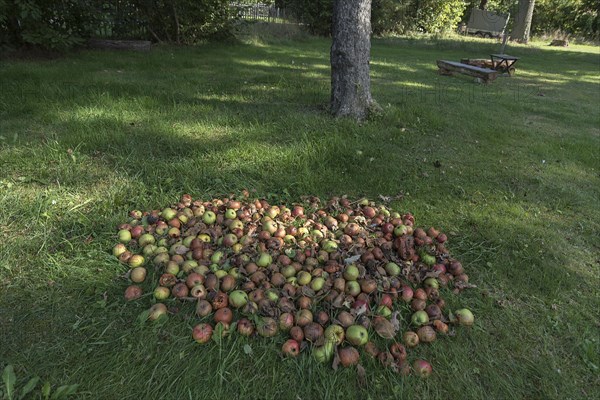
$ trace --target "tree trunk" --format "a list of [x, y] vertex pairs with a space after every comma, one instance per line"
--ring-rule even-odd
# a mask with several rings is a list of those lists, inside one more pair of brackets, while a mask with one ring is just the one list
[[361, 120], [367, 117], [370, 109], [374, 104], [370, 91], [370, 79], [369, 70], [371, 25], [370, 21], [371, 13], [371, 0], [334, 0], [332, 33], [333, 39], [330, 55], [331, 69], [331, 110], [334, 116], [349, 116]]
[[478, 9], [485, 10], [488, 2], [488, 0], [481, 0], [479, 7], [480, 8]]
[[530, 35], [532, 18], [535, 4], [535, 0], [519, 0], [519, 9], [517, 14], [515, 18], [515, 23], [511, 35], [511, 39], [523, 43], [528, 43]]

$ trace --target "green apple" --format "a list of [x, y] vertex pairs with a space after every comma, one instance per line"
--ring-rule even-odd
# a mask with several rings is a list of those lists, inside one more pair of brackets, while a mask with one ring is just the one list
[[229, 294], [229, 304], [235, 308], [240, 308], [246, 305], [248, 301], [248, 297], [247, 293], [241, 290], [235, 290]]
[[323, 363], [327, 362], [331, 360], [333, 356], [335, 345], [334, 347], [334, 342], [326, 342], [323, 346], [315, 347], [312, 352], [313, 356], [318, 362]]
[[369, 339], [367, 329], [361, 325], [352, 325], [347, 328], [345, 335], [347, 341], [353, 345], [357, 346], [361, 346], [367, 343]]
[[324, 332], [324, 337], [327, 342], [332, 342], [335, 344], [340, 345], [343, 341], [345, 337], [345, 333], [342, 326], [336, 324], [332, 324], [327, 327]]
[[360, 284], [356, 281], [352, 281], [350, 280], [346, 282], [345, 289], [345, 293], [346, 293], [352, 296], [356, 296], [361, 293], [361, 289]]
[[260, 267], [265, 267], [269, 266], [272, 262], [272, 256], [268, 253], [260, 253], [258, 260], [257, 259], [256, 264]]
[[116, 257], [118, 257], [126, 251], [127, 251], [127, 249], [125, 245], [121, 243], [117, 244], [113, 247], [113, 255]]
[[377, 314], [382, 316], [386, 318], [388, 318], [391, 316], [392, 312], [388, 307], [384, 305], [380, 305], [377, 309], [376, 312]]
[[437, 279], [433, 277], [431, 277], [426, 279], [425, 278], [424, 284], [426, 287], [430, 287], [434, 289], [438, 289], [439, 287], [439, 283]]
[[130, 231], [126, 229], [123, 229], [118, 232], [118, 238], [121, 243], [128, 243], [132, 238], [131, 233]]
[[424, 311], [420, 310], [422, 311], [417, 311], [412, 315], [411, 319], [411, 323], [416, 326], [421, 326], [426, 324], [429, 322], [429, 318], [428, 314]]
[[164, 300], [168, 298], [170, 294], [170, 289], [166, 287], [160, 286], [159, 286], [153, 291], [154, 297], [158, 300]]
[[170, 208], [166, 208], [161, 212], [161, 216], [167, 221], [168, 221], [176, 217], [177, 213], [176, 211]]
[[313, 279], [311, 283], [310, 282], [311, 289], [315, 291], [316, 292], [320, 291], [324, 286], [325, 282], [325, 279], [322, 277], [315, 277], [317, 278]]
[[321, 247], [324, 250], [329, 253], [330, 253], [334, 252], [338, 250], [338, 244], [335, 242], [331, 240], [326, 240], [322, 242]]
[[203, 215], [202, 219], [205, 224], [210, 225], [214, 224], [216, 220], [216, 214], [212, 211], [206, 211]]
[[399, 225], [394, 229], [394, 236], [398, 237], [401, 236], [408, 234], [408, 227], [405, 225], [401, 225], [403, 224]]
[[132, 268], [134, 268], [142, 266], [145, 262], [145, 260], [143, 256], [141, 255], [135, 254], [137, 255], [133, 255], [129, 260], [129, 266]]
[[297, 277], [297, 283], [300, 285], [308, 285], [311, 281], [312, 280], [312, 276], [309, 272], [305, 271], [299, 271]]
[[232, 219], [230, 220], [236, 219], [237, 215], [235, 210], [231, 209], [227, 209], [225, 212], [225, 218], [228, 219]]
[[211, 241], [211, 236], [205, 233], [202, 233], [198, 235], [198, 239], [205, 243], [210, 243]]
[[401, 268], [397, 264], [393, 262], [390, 262], [386, 264], [385, 269], [387, 274], [392, 277], [397, 276], [401, 273]]
[[144, 247], [147, 245], [151, 244], [155, 244], [155, 240], [156, 241], [153, 235], [149, 233], [145, 233], [147, 234], [142, 234], [138, 239], [138, 243], [140, 247]]
[[294, 267], [291, 265], [287, 265], [281, 269], [281, 272], [285, 278], [289, 278], [294, 276], [296, 275], [296, 271]]
[[360, 272], [358, 266], [354, 264], [350, 264], [352, 265], [347, 266], [343, 273], [343, 277], [348, 281], [356, 281], [359, 276]]
[[474, 317], [471, 311], [467, 309], [460, 309], [455, 312], [456, 319], [458, 320], [458, 321], [460, 325], [468, 326], [472, 326], [474, 322]]

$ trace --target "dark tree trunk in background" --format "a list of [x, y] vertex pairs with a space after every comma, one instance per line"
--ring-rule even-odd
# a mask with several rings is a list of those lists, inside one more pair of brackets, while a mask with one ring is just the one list
[[531, 25], [534, 9], [535, 4], [535, 0], [519, 0], [519, 7], [517, 15], [515, 17], [515, 23], [513, 27], [511, 35], [511, 39], [523, 43], [528, 43], [531, 29]]
[[371, 0], [334, 0], [332, 33], [333, 39], [330, 56], [331, 68], [331, 110], [334, 116], [349, 116], [361, 120], [367, 117], [370, 109], [374, 104], [370, 91], [370, 80], [369, 69], [371, 24], [370, 20], [371, 14]]
[[488, 2], [488, 0], [481, 0], [479, 7], [480, 8], [478, 9], [485, 10]]

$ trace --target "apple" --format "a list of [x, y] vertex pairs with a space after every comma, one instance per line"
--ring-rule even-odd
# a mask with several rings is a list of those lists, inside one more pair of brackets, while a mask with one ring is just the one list
[[376, 311], [377, 315], [383, 316], [384, 318], [388, 318], [391, 316], [392, 312], [392, 310], [388, 307], [384, 305], [380, 305], [377, 309]]
[[394, 230], [394, 236], [399, 237], [405, 235], [407, 235], [409, 230], [408, 231], [408, 226], [400, 224], [402, 225], [398, 225]]
[[345, 335], [347, 341], [353, 345], [357, 346], [361, 346], [367, 343], [369, 339], [367, 329], [361, 325], [352, 325], [347, 328]]
[[465, 308], [465, 309], [456, 310], [455, 315], [460, 325], [467, 326], [472, 326], [474, 322], [474, 316], [471, 311]]
[[269, 253], [263, 252], [261, 253], [260, 253], [257, 262], [256, 260], [256, 264], [260, 267], [265, 267], [269, 266], [272, 262], [272, 257]]
[[152, 234], [148, 233], [141, 235], [138, 240], [138, 243], [140, 247], [144, 247], [151, 244], [155, 244], [156, 240]]
[[112, 251], [114, 256], [117, 257], [126, 252], [127, 250], [126, 246], [122, 243], [119, 243], [114, 246]]
[[229, 208], [225, 211], [225, 218], [231, 220], [233, 220], [237, 218], [237, 215], [236, 210]]
[[237, 321], [237, 330], [240, 335], [249, 337], [250, 336], [254, 333], [254, 326], [251, 321], [250, 322], [247, 318], [243, 318]]
[[340, 359], [341, 366], [347, 367], [358, 364], [360, 357], [359, 353], [357, 349], [353, 347], [346, 347], [338, 350], [338, 355]]
[[233, 307], [237, 309], [242, 307], [246, 305], [248, 301], [248, 297], [247, 293], [241, 290], [236, 290], [232, 292], [231, 292], [229, 296], [229, 303]]
[[360, 284], [356, 281], [355, 281], [350, 280], [346, 282], [345, 289], [345, 293], [346, 293], [352, 296], [356, 296], [361, 293], [361, 289]]
[[322, 242], [321, 247], [324, 250], [328, 253], [330, 253], [334, 252], [338, 250], [338, 244], [335, 242], [331, 240], [326, 240]]
[[153, 260], [154, 265], [158, 267], [166, 265], [170, 261], [170, 257], [168, 253], [163, 252], [156, 255]]
[[161, 286], [159, 286], [153, 291], [154, 297], [158, 300], [164, 300], [168, 298], [170, 294], [170, 292], [169, 288]]
[[142, 295], [143, 291], [142, 290], [139, 286], [135, 285], [130, 285], [132, 286], [128, 286], [125, 292], [124, 296], [127, 301], [130, 301], [138, 299]]
[[342, 343], [345, 337], [345, 332], [342, 326], [336, 324], [332, 324], [327, 327], [324, 332], [324, 337], [327, 342], [332, 342], [338, 345]]
[[414, 293], [413, 289], [409, 286], [405, 285], [403, 285], [401, 291], [403, 300], [408, 303], [413, 299]]
[[133, 268], [141, 267], [144, 263], [146, 261], [142, 255], [138, 254], [133, 254], [135, 255], [132, 255], [128, 262], [130, 267]]
[[390, 276], [392, 277], [397, 276], [401, 273], [401, 269], [399, 265], [393, 262], [390, 262], [386, 264], [385, 269], [385, 270], [389, 277]]
[[131, 241], [132, 240], [132, 236], [130, 231], [126, 229], [123, 229], [118, 232], [118, 238], [121, 243], [127, 243]]
[[320, 291], [323, 288], [326, 281], [325, 280], [323, 277], [315, 277], [317, 278], [313, 279], [311, 283], [310, 282], [311, 289], [315, 291], [316, 292]]
[[434, 289], [438, 289], [439, 287], [439, 283], [437, 279], [432, 277], [428, 277], [430, 278], [425, 279], [424, 284], [425, 287], [430, 287]]
[[176, 217], [177, 213], [176, 211], [170, 208], [165, 208], [161, 213], [162, 218], [168, 221]]
[[417, 333], [412, 331], [408, 331], [404, 333], [403, 338], [404, 343], [409, 347], [416, 347], [419, 343], [419, 337]]
[[167, 312], [168, 311], [166, 306], [162, 303], [156, 303], [150, 307], [149, 312], [148, 319], [154, 321], [158, 319], [164, 315], [165, 317], [168, 315]]
[[298, 272], [297, 279], [297, 284], [300, 285], [307, 285], [311, 282], [312, 278], [312, 275], [308, 272], [303, 270], [303, 271]]
[[300, 347], [299, 343], [295, 340], [293, 339], [289, 339], [283, 344], [282, 348], [282, 352], [284, 356], [295, 357], [299, 355], [300, 351]]
[[314, 357], [318, 362], [323, 363], [330, 361], [333, 356], [334, 351], [335, 347], [333, 343], [327, 342], [322, 346], [314, 347], [312, 353]]
[[359, 268], [354, 264], [350, 264], [352, 265], [347, 266], [344, 271], [343, 274], [344, 279], [348, 281], [355, 281], [358, 279], [360, 272]]
[[207, 211], [203, 214], [202, 218], [203, 222], [208, 225], [211, 225], [215, 223], [217, 218], [215, 213], [212, 211]]
[[413, 369], [415, 370], [416, 374], [422, 378], [426, 378], [432, 374], [432, 368], [431, 364], [424, 360], [418, 359], [413, 364]]
[[284, 312], [286, 313], [282, 313], [279, 317], [279, 329], [284, 332], [288, 331], [293, 327], [294, 323], [294, 315], [288, 312]]
[[426, 324], [429, 323], [429, 318], [428, 314], [424, 311], [420, 310], [422, 311], [417, 311], [412, 315], [411, 319], [411, 323], [416, 326], [421, 326]]
[[133, 282], [138, 283], [142, 283], [146, 279], [147, 271], [144, 267], [139, 267], [132, 270], [131, 271], [130, 278]]
[[213, 329], [211, 325], [206, 323], [202, 323], [197, 325], [193, 329], [192, 336], [195, 341], [200, 344], [207, 343], [211, 338], [213, 333]]
[[148, 244], [142, 248], [142, 254], [147, 257], [149, 257], [155, 254], [155, 253], [158, 248], [156, 245], [152, 244]]

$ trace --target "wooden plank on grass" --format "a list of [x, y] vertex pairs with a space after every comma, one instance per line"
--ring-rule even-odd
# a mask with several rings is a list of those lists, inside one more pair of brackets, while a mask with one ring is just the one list
[[437, 60], [437, 64], [440, 70], [440, 74], [446, 74], [459, 73], [479, 78], [486, 82], [492, 81], [497, 78], [498, 72], [494, 70], [451, 61], [443, 60]]

